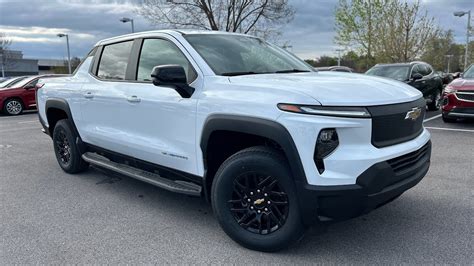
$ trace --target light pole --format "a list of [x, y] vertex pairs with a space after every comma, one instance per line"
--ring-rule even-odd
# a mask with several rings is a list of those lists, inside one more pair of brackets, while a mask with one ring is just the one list
[[448, 60], [447, 65], [447, 73], [450, 73], [450, 61], [453, 56], [454, 55], [445, 55], [445, 56], [447, 59]]
[[342, 49], [336, 49], [336, 51], [338, 55], [338, 66], [340, 66], [341, 62], [341, 52], [345, 51]]
[[56, 35], [61, 38], [64, 37], [66, 37], [67, 46], [68, 62], [68, 71], [70, 75], [71, 73], [71, 65], [70, 54], [70, 50], [68, 34], [64, 34], [60, 33]]
[[130, 18], [124, 17], [119, 20], [123, 23], [131, 22], [131, 25], [132, 33], [134, 33], [134, 20]]
[[464, 62], [464, 70], [466, 70], [468, 63], [468, 51], [470, 34], [471, 26], [470, 27], [471, 19], [471, 10], [467, 11], [460, 11], [452, 13], [456, 16], [461, 17], [467, 14], [468, 16], [467, 28], [466, 41], [465, 55]]

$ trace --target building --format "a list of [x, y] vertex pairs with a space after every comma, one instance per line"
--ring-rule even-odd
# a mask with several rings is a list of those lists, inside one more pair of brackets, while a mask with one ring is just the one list
[[20, 51], [12, 50], [8, 50], [1, 54], [0, 55], [0, 71], [0, 77], [2, 74], [6, 77], [12, 76], [35, 75], [39, 74], [38, 67], [38, 59], [27, 59], [23, 58], [23, 53]]

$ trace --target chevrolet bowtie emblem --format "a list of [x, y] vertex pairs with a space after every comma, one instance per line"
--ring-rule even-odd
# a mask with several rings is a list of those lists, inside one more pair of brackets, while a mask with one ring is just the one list
[[264, 201], [263, 197], [262, 199], [258, 199], [254, 201], [254, 205], [258, 205], [264, 202]]
[[422, 112], [420, 107], [415, 107], [411, 109], [413, 110], [407, 112], [405, 118], [405, 120], [410, 119], [413, 121], [415, 121], [420, 116]]

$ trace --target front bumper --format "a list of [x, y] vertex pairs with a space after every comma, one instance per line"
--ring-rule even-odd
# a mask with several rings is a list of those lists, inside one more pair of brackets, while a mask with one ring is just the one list
[[316, 221], [318, 216], [338, 220], [349, 219], [364, 214], [385, 204], [400, 196], [405, 191], [416, 185], [426, 174], [429, 168], [431, 153], [431, 141], [416, 151], [392, 159], [375, 164], [358, 176], [356, 184], [352, 185], [328, 186], [319, 186], [297, 183], [300, 206], [305, 223], [310, 224]]
[[474, 118], [474, 101], [463, 100], [458, 98], [455, 93], [444, 94], [443, 101], [442, 112], [445, 117], [454, 118]]

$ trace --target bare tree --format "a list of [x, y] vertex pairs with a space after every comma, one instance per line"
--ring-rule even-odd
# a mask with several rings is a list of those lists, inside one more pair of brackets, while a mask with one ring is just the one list
[[11, 38], [6, 34], [2, 32], [0, 32], [0, 68], [2, 76], [3, 77], [5, 77], [5, 69], [9, 64], [11, 54], [8, 48], [9, 48], [12, 42]]
[[288, 4], [288, 0], [144, 0], [142, 4], [137, 10], [138, 13], [155, 25], [163, 27], [178, 28], [188, 28], [214, 30], [233, 32], [248, 33], [265, 37], [276, 34], [275, 26], [281, 25], [292, 20], [294, 13], [293, 8]]

